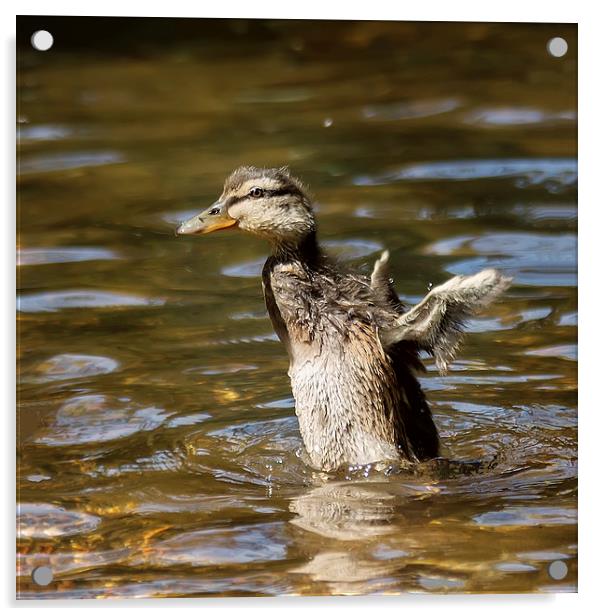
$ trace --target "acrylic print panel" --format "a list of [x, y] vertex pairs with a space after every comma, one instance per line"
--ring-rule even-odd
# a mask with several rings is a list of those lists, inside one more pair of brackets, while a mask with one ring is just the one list
[[[18, 260], [18, 490], [17, 589], [19, 598], [172, 597], [243, 595], [324, 595], [390, 593], [575, 592], [577, 583], [576, 235], [577, 221], [576, 103], [577, 33], [575, 25], [44, 17], [17, 18]], [[262, 267], [273, 250], [265, 275], [268, 311], [262, 295]], [[467, 333], [455, 350], [460, 325]]]

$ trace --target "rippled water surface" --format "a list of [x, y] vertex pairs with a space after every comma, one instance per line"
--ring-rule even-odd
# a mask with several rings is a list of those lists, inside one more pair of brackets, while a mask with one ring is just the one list
[[[22, 49], [19, 55], [18, 460], [18, 593], [23, 598], [57, 598], [428, 592], [573, 591], [577, 582], [577, 358], [576, 29], [544, 25], [218, 22], [175, 27], [158, 21], [109, 27], [97, 50], [79, 46], [77, 35], [45, 55]], [[352, 469], [330, 478], [313, 471], [305, 462], [287, 376], [287, 358], [266, 317], [259, 274], [268, 246], [233, 232], [197, 238], [175, 238], [176, 223], [216, 198], [226, 173], [240, 164], [288, 165], [309, 184], [316, 198], [322, 240], [328, 249], [366, 272], [383, 248], [388, 248], [401, 298], [412, 303], [450, 276], [494, 266], [516, 278], [505, 298], [471, 323], [470, 336], [447, 376], [439, 376], [430, 360], [422, 382], [430, 399], [448, 460], [406, 472]], [[546, 54], [545, 41], [558, 34], [569, 40], [569, 54], [560, 60]], [[45, 588], [31, 583], [32, 568], [50, 565], [55, 580]], [[566, 579], [552, 580], [547, 566], [558, 559], [569, 565]], [[456, 462], [486, 460], [481, 468]]]

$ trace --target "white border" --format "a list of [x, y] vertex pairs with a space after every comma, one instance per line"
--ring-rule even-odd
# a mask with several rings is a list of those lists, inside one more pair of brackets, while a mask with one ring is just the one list
[[441, 21], [495, 21], [568, 23], [577, 21], [577, 2], [568, 3], [560, 0], [533, 0], [529, 3], [522, 0], [506, 0], [502, 3], [491, 3], [466, 0], [454, 0], [453, 4], [443, 0], [397, 3], [385, 0], [373, 0], [369, 3], [353, 3], [343, 0], [327, 2], [316, 0], [305, 0], [297, 3], [272, 0], [262, 0], [201, 3], [188, 0], [171, 0], [165, 3], [153, 3], [112, 0], [103, 1], [102, 5], [75, 1], [54, 0], [51, 4], [43, 1], [23, 1], [16, 4], [18, 14], [40, 14], [130, 16], [219, 17], [331, 19], [363, 19]]
[[[600, 223], [602, 170], [600, 118], [602, 107], [599, 72], [601, 12], [588, 0], [559, 1], [513, 0], [494, 2], [455, 0], [451, 2], [375, 0], [361, 4], [304, 0], [299, 3], [255, 0], [217, 3], [171, 0], [163, 4], [120, 0], [105, 0], [99, 4], [55, 0], [51, 3], [38, 1], [7, 2], [2, 5], [5, 56], [1, 66], [5, 95], [2, 99], [5, 136], [2, 152], [2, 185], [9, 187], [4, 196], [2, 280], [6, 295], [3, 302], [2, 337], [4, 349], [1, 372], [6, 403], [3, 409], [7, 426], [5, 433], [5, 505], [1, 508], [3, 523], [2, 593], [6, 607], [29, 611], [41, 607], [52, 613], [69, 608], [111, 609], [114, 614], [126, 609], [163, 609], [171, 607], [209, 611], [242, 610], [251, 613], [286, 609], [294, 614], [314, 610], [340, 609], [358, 614], [373, 606], [383, 612], [392, 614], [407, 609], [444, 611], [446, 615], [482, 613], [507, 615], [508, 611], [539, 611], [566, 616], [568, 610], [595, 608], [600, 565], [601, 488], [599, 479], [602, 468], [599, 439], [602, 410], [597, 399], [601, 342], [598, 294], [601, 262], [599, 246], [602, 241], [602, 227]], [[579, 22], [579, 321], [580, 329], [579, 352], [579, 474], [580, 496], [579, 519], [579, 593], [550, 596], [411, 596], [375, 598], [239, 599], [158, 600], [94, 602], [58, 601], [16, 603], [14, 599], [14, 374], [14, 173], [14, 66], [15, 14], [216, 17], [254, 17], [348, 19], [378, 19], [448, 21]]]

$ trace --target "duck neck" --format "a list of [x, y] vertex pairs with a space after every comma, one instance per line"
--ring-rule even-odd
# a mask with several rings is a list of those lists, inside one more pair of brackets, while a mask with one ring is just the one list
[[278, 243], [273, 246], [273, 256], [282, 261], [300, 261], [311, 269], [319, 269], [324, 261], [324, 255], [318, 243], [316, 230], [314, 229], [299, 241], [294, 243]]

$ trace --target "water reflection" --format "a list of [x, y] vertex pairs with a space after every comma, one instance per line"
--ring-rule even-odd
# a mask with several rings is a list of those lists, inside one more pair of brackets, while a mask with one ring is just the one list
[[19, 164], [19, 174], [24, 175], [39, 173], [47, 173], [93, 166], [108, 165], [125, 162], [122, 153], [108, 151], [106, 152], [85, 152], [65, 153], [53, 155], [41, 155], [21, 158]]
[[43, 429], [35, 438], [36, 442], [44, 445], [57, 446], [91, 444], [129, 437], [137, 432], [153, 430], [159, 427], [166, 417], [165, 410], [153, 407], [137, 408], [128, 398], [110, 399], [106, 396], [88, 394], [69, 399], [57, 410], [53, 425]]
[[498, 527], [519, 525], [520, 526], [537, 526], [541, 524], [551, 525], [556, 524], [565, 525], [573, 523], [576, 519], [576, 512], [573, 510], [562, 509], [550, 507], [507, 507], [500, 511], [490, 512], [474, 517], [474, 522], [482, 526], [491, 526]]
[[459, 107], [460, 103], [457, 99], [451, 98], [440, 100], [410, 100], [406, 102], [392, 103], [384, 105], [372, 106], [368, 106], [363, 109], [363, 114], [367, 119], [387, 121], [403, 120], [427, 117], [447, 113]]
[[283, 523], [274, 523], [269, 525], [248, 525], [243, 528], [236, 526], [225, 529], [205, 529], [177, 535], [154, 544], [144, 551], [144, 556], [138, 562], [134, 561], [131, 565], [158, 566], [167, 566], [175, 564], [203, 567], [223, 566], [228, 564], [261, 563], [267, 561], [278, 561], [283, 559], [287, 552], [287, 541], [282, 531]]
[[518, 125], [516, 126], [548, 123], [563, 122], [574, 122], [576, 119], [576, 112], [571, 110], [556, 112], [550, 112], [543, 110], [532, 108], [499, 108], [495, 109], [477, 109], [464, 119], [467, 122], [487, 126], [499, 126]]
[[426, 248], [427, 252], [438, 255], [462, 255], [473, 254], [480, 255], [452, 262], [448, 266], [448, 271], [455, 274], [466, 274], [477, 271], [483, 267], [495, 267], [511, 273], [520, 284], [540, 286], [544, 280], [549, 286], [575, 286], [577, 273], [575, 267], [577, 247], [577, 238], [575, 234], [559, 234], [549, 235], [530, 233], [487, 233], [477, 236], [466, 236], [447, 238]]
[[95, 530], [102, 521], [99, 517], [76, 511], [68, 511], [63, 508], [43, 503], [19, 503], [17, 510], [17, 532], [19, 537], [40, 538], [45, 538], [86, 533]]
[[43, 361], [36, 365], [32, 370], [21, 377], [23, 382], [46, 382], [85, 378], [104, 374], [108, 374], [119, 369], [119, 362], [111, 358], [98, 356], [71, 354], [60, 354]]
[[329, 483], [315, 488], [298, 498], [294, 499], [290, 506], [290, 510], [297, 515], [291, 522], [302, 529], [316, 533], [322, 536], [339, 540], [358, 540], [362, 538], [378, 536], [393, 531], [391, 524], [395, 510], [393, 496], [377, 486], [345, 483]]
[[377, 185], [406, 180], [421, 181], [431, 180], [464, 181], [471, 180], [503, 178], [516, 178], [516, 187], [543, 185], [553, 193], [563, 187], [574, 185], [577, 180], [577, 161], [573, 159], [508, 159], [486, 160], [473, 160], [437, 161], [425, 163], [407, 165], [395, 171], [375, 176], [357, 176], [354, 181], [357, 185], [364, 186]]
[[32, 141], [47, 141], [51, 140], [64, 139], [70, 136], [72, 132], [70, 128], [66, 126], [36, 124], [38, 125], [28, 125], [23, 123], [17, 127], [17, 139], [22, 143]]
[[30, 248], [19, 250], [17, 257], [17, 265], [36, 265], [85, 261], [108, 260], [117, 259], [120, 257], [113, 251], [105, 248], [83, 247], [64, 247], [60, 248]]
[[308, 576], [315, 582], [326, 582], [328, 594], [346, 595], [375, 593], [383, 590], [391, 584], [383, 581], [393, 574], [396, 568], [395, 564], [383, 562], [377, 563], [359, 558], [350, 552], [331, 552], [325, 551], [316, 555], [311, 561], [300, 567], [293, 569], [292, 573], [300, 574]]
[[19, 311], [28, 313], [45, 312], [54, 312], [62, 309], [123, 307], [134, 306], [157, 306], [164, 303], [162, 299], [156, 298], [150, 298], [123, 293], [79, 289], [74, 290], [25, 294], [18, 297], [17, 306]]

